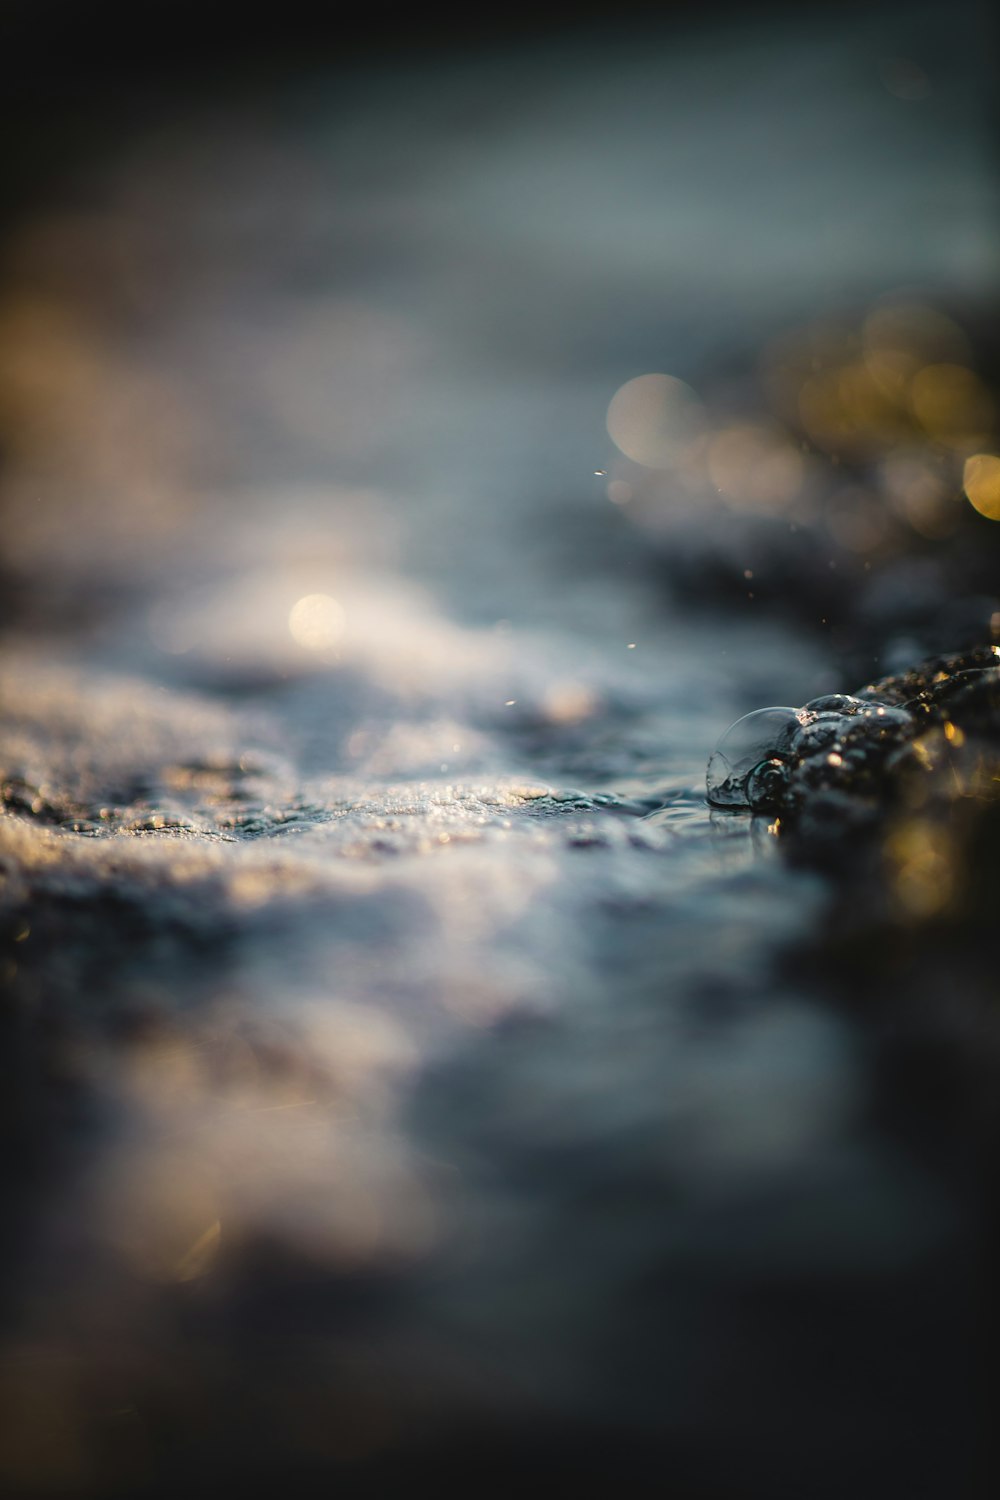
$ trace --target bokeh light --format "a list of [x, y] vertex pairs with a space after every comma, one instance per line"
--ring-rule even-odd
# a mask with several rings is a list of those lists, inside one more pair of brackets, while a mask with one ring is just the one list
[[289, 615], [289, 630], [294, 640], [300, 645], [311, 651], [328, 652], [336, 648], [343, 635], [345, 623], [345, 613], [341, 605], [328, 594], [316, 593], [301, 597], [293, 606]]
[[712, 437], [708, 448], [707, 467], [711, 481], [722, 495], [738, 505], [745, 504], [759, 510], [782, 510], [790, 504], [801, 487], [804, 467], [801, 453], [794, 447], [788, 436], [773, 428], [755, 424], [741, 424], [725, 429]]
[[626, 457], [648, 469], [668, 468], [704, 430], [705, 421], [702, 406], [695, 392], [681, 380], [667, 374], [654, 373], [634, 377], [619, 388], [610, 402], [607, 414], [607, 429], [614, 443]]
[[971, 456], [965, 463], [963, 477], [963, 487], [970, 502], [980, 514], [992, 520], [1000, 520], [1000, 457], [991, 453], [978, 453]]

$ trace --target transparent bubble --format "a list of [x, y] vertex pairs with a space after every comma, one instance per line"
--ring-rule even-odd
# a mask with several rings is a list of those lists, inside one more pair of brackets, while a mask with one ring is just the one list
[[787, 778], [785, 762], [779, 758], [774, 757], [760, 763], [750, 771], [745, 780], [746, 799], [750, 808], [756, 811], [772, 810], [778, 806]]
[[751, 712], [732, 725], [721, 738], [709, 761], [707, 775], [707, 797], [712, 805], [722, 807], [766, 807], [773, 801], [777, 782], [782, 779], [783, 767], [792, 739], [801, 724], [798, 710], [792, 707], [776, 706]]

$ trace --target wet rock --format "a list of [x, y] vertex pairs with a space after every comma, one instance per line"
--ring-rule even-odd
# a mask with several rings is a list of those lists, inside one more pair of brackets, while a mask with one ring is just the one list
[[867, 684], [854, 695], [832, 694], [810, 701], [799, 709], [761, 709], [736, 722], [724, 735], [708, 763], [707, 798], [713, 806], [777, 814], [776, 827], [813, 852], [846, 846], [855, 835], [878, 826], [889, 816], [969, 797], [989, 800], [994, 787], [989, 768], [1000, 754], [1000, 647], [983, 645], [961, 655], [930, 658], [911, 670]]

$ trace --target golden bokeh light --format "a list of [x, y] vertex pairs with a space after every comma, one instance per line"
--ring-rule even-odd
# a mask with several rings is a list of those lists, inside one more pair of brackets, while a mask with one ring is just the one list
[[911, 402], [917, 419], [929, 435], [945, 443], [961, 442], [968, 437], [980, 437], [989, 432], [994, 412], [992, 397], [974, 372], [964, 366], [947, 363], [925, 365], [914, 377], [911, 388]]
[[919, 817], [905, 822], [894, 831], [886, 845], [893, 877], [893, 891], [898, 904], [906, 915], [915, 919], [929, 918], [946, 909], [955, 895], [955, 857], [947, 831]]
[[867, 360], [892, 355], [912, 360], [914, 366], [938, 362], [966, 364], [971, 356], [969, 340], [958, 324], [941, 311], [926, 304], [902, 301], [888, 301], [874, 307], [863, 324], [862, 341]]
[[901, 414], [875, 378], [865, 362], [858, 360], [808, 376], [801, 385], [798, 401], [798, 415], [804, 429], [817, 446], [828, 452], [863, 455], [873, 451], [897, 434], [903, 426]]
[[965, 493], [973, 507], [982, 515], [991, 520], [1000, 520], [1000, 457], [990, 453], [976, 453], [967, 460], [964, 467], [963, 486]]
[[910, 381], [920, 364], [913, 352], [905, 349], [877, 347], [866, 351], [863, 357], [864, 367], [880, 393], [899, 406], [905, 405]]
[[935, 308], [914, 302], [887, 301], [875, 306], [859, 327], [827, 319], [793, 331], [771, 344], [764, 358], [764, 374], [775, 412], [793, 429], [800, 428], [816, 448], [836, 459], [864, 463], [903, 443], [931, 443], [963, 455], [984, 443], [994, 421], [995, 405], [989, 391], [972, 369], [969, 338], [953, 320]]
[[653, 373], [634, 377], [619, 388], [610, 402], [607, 414], [607, 429], [613, 441], [624, 455], [641, 466], [654, 469], [670, 467], [703, 432], [705, 423], [703, 409], [695, 392], [682, 381], [667, 374]]

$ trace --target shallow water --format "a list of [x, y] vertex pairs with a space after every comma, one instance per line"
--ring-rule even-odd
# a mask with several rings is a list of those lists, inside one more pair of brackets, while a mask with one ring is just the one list
[[[726, 726], [765, 703], [804, 703], [853, 685], [823, 618], [792, 624], [755, 594], [742, 539], [775, 519], [698, 507], [677, 464], [650, 499], [642, 465], [614, 450], [604, 420], [615, 390], [650, 370], [693, 383], [719, 425], [751, 390], [747, 353], [799, 318], [910, 286], [979, 306], [990, 294], [991, 176], [959, 10], [941, 36], [928, 113], [905, 115], [878, 69], [903, 44], [890, 21], [685, 43], [685, 51], [545, 52], [299, 81], [272, 112], [201, 105], [96, 162], [13, 238], [4, 282], [6, 482], [2, 857], [11, 1213], [0, 1367], [14, 1431], [0, 1457], [15, 1490], [104, 1493], [263, 1473], [377, 1486], [413, 1469], [451, 1479], [500, 1453], [514, 1475], [635, 1466], [638, 1484], [667, 1464], [691, 1494], [882, 1494], [884, 1475], [961, 1484], [971, 1436], [974, 1212], [948, 1143], [932, 1161], [881, 1115], [877, 1041], [792, 955], [823, 930], [832, 897], [826, 878], [782, 860], [770, 817], [726, 816], [705, 803], [705, 761]], [[711, 556], [737, 554], [740, 608], [677, 562], [695, 535]], [[872, 629], [871, 662], [892, 668], [911, 624]], [[807, 533], [817, 506], [807, 475], [797, 522]], [[947, 235], [928, 180], [950, 195]]]

